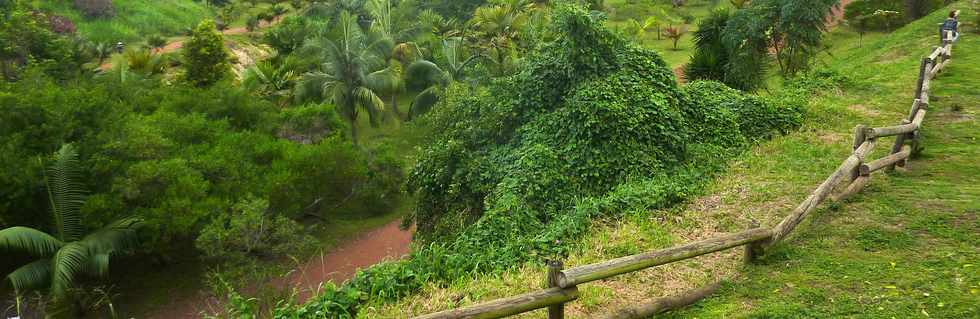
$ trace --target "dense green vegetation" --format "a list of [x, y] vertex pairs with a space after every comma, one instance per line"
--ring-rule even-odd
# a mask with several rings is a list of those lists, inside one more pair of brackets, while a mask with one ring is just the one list
[[[649, 212], [673, 209], [712, 188], [715, 178], [740, 165], [744, 153], [800, 133], [797, 128], [833, 117], [806, 104], [816, 92], [841, 90], [857, 76], [823, 69], [825, 18], [838, 1], [766, 0], [740, 1], [572, 1], [489, 0], [179, 1], [165, 9], [140, 1], [79, 0], [66, 2], [1, 0], [0, 47], [0, 164], [9, 169], [0, 174], [0, 250], [11, 256], [0, 264], [17, 297], [15, 307], [23, 316], [117, 316], [137, 316], [173, 297], [173, 291], [140, 288], [134, 283], [187, 287], [188, 298], [205, 288], [223, 300], [218, 317], [337, 318], [392, 315], [387, 308], [416, 295], [520, 271], [545, 260], [576, 258], [613, 224], [634, 221], [659, 234], [685, 227], [652, 217]], [[296, 291], [281, 291], [266, 284], [337, 240], [397, 217], [415, 230], [415, 242], [408, 257], [367, 267], [345, 283], [327, 283], [308, 301], [294, 299]], [[912, 19], [931, 7], [918, 5], [901, 9]], [[674, 74], [690, 57], [684, 86]], [[639, 245], [667, 244], [669, 240], [655, 236]], [[125, 38], [125, 50], [111, 43]]]

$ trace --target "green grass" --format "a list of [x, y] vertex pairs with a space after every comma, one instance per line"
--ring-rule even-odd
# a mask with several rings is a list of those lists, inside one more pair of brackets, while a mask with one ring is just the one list
[[[688, 31], [678, 42], [676, 50], [671, 40], [663, 35], [658, 40], [657, 31], [655, 27], [642, 33], [635, 40], [644, 47], [656, 50], [668, 64], [676, 67], [687, 63], [694, 51], [693, 32], [697, 30], [697, 24], [700, 19], [707, 16], [713, 9], [730, 7], [729, 1], [720, 1], [715, 5], [709, 0], [690, 0], [685, 6], [678, 8], [673, 8], [669, 1], [607, 0], [605, 4], [609, 15], [609, 24], [614, 27], [624, 27], [629, 20], [633, 19], [642, 23], [649, 17], [655, 17], [661, 24], [662, 29], [669, 25], [678, 26], [684, 25]], [[685, 12], [696, 19], [690, 24], [685, 25], [681, 18]]]
[[[954, 49], [954, 58], [950, 67], [933, 82], [933, 102], [924, 125], [924, 154], [912, 161], [909, 171], [874, 175], [871, 187], [848, 203], [818, 210], [787, 242], [776, 247], [760, 264], [746, 267], [740, 279], [729, 282], [714, 296], [689, 309], [673, 314], [676, 318], [821, 318], [857, 317], [868, 318], [977, 318], [980, 314], [980, 272], [977, 267], [980, 260], [980, 224], [976, 215], [980, 208], [980, 165], [977, 161], [980, 151], [976, 146], [980, 130], [976, 117], [980, 90], [975, 84], [980, 72], [980, 42], [975, 35], [966, 34]], [[869, 124], [880, 125], [893, 122], [906, 112], [911, 98], [919, 59], [927, 54], [936, 41], [934, 25], [943, 18], [941, 9], [937, 14], [873, 41], [867, 41], [858, 49], [856, 42], [836, 44], [848, 48], [827, 62], [831, 67], [854, 70], [854, 75], [865, 79], [836, 98], [822, 98], [815, 102], [839, 109], [862, 110]], [[829, 164], [835, 163], [841, 152], [818, 152], [812, 161]], [[829, 130], [842, 131], [859, 121], [838, 117], [840, 124], [822, 124]], [[977, 13], [966, 10], [965, 5], [956, 5], [970, 19]], [[804, 148], [808, 145], [786, 145]]]
[[95, 42], [115, 43], [121, 41], [125, 43], [142, 42], [148, 35], [159, 34], [165, 36], [171, 36], [180, 34], [196, 26], [202, 19], [212, 17], [211, 9], [205, 6], [202, 1], [184, 0], [117, 0], [113, 1], [116, 14], [113, 18], [86, 18], [73, 8], [72, 1], [68, 0], [53, 1], [49, 0], [34, 0], [35, 7], [67, 17], [76, 24], [78, 32], [85, 38]]
[[[976, 120], [980, 91], [975, 82], [980, 73], [980, 41], [965, 33], [955, 49], [951, 67], [934, 81], [933, 103], [923, 129], [925, 152], [910, 163], [909, 170], [889, 174], [875, 173], [869, 188], [846, 203], [823, 205], [757, 265], [742, 266], [740, 250], [730, 250], [579, 286], [581, 297], [566, 306], [566, 318], [593, 318], [646, 299], [674, 294], [720, 279], [727, 281], [714, 296], [669, 317], [680, 318], [828, 318], [848, 317], [895, 318], [927, 317], [944, 318], [977, 318], [980, 283], [980, 224], [976, 215], [980, 208], [980, 149], [976, 145], [980, 130]], [[875, 126], [894, 125], [909, 112], [919, 61], [936, 44], [935, 23], [942, 20], [942, 11], [890, 34], [867, 34], [862, 41], [856, 33], [841, 28], [828, 36], [829, 52], [820, 56], [819, 67], [834, 69], [853, 79], [840, 90], [819, 91], [810, 101], [808, 119], [802, 130], [761, 144], [734, 159], [728, 171], [713, 182], [703, 196], [673, 209], [632, 212], [620, 221], [598, 221], [597, 229], [565, 261], [568, 266], [582, 265], [746, 229], [754, 219], [766, 226], [774, 226], [812, 191], [850, 153], [851, 131], [857, 123]], [[393, 304], [371, 304], [358, 316], [366, 318], [408, 317], [532, 291], [544, 287], [545, 265], [527, 264], [502, 274], [478, 276], [474, 279], [424, 287], [422, 292]], [[884, 138], [873, 158], [881, 157], [892, 141]], [[544, 318], [544, 310], [522, 315], [518, 318]], [[975, 13], [964, 10], [965, 19], [972, 19]], [[772, 78], [775, 87], [781, 86], [779, 78]]]

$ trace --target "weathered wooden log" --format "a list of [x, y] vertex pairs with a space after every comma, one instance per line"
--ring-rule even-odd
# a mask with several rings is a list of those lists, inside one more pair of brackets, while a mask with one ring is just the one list
[[908, 158], [911, 154], [911, 147], [905, 144], [899, 152], [876, 160], [869, 163], [863, 164], [859, 167], [860, 173], [863, 176], [867, 176], [874, 172], [883, 168], [891, 166]]
[[928, 75], [924, 80], [922, 86], [922, 90], [920, 95], [918, 98], [923, 102], [921, 103], [929, 104], [930, 102], [931, 88], [931, 82], [932, 78]]
[[903, 124], [894, 126], [883, 127], [877, 128], [866, 128], [864, 134], [867, 138], [871, 139], [875, 138], [893, 136], [901, 134], [906, 134], [914, 131], [918, 128], [907, 120], [903, 120]]
[[832, 202], [838, 202], [846, 199], [860, 192], [868, 184], [870, 180], [870, 176], [862, 175], [849, 184], [847, 188], [841, 193], [832, 197]]
[[919, 99], [922, 93], [922, 86], [927, 76], [927, 71], [932, 68], [929, 67], [931, 60], [928, 58], [923, 58], [921, 62], [920, 61], [919, 74], [916, 84], [916, 89], [914, 93], [914, 99]]
[[[547, 279], [547, 287], [552, 288], [558, 287], [558, 279], [561, 272], [563, 268], [563, 262], [559, 261], [550, 261], [549, 264]], [[548, 319], [564, 319], [564, 304], [560, 303], [548, 307]]]
[[[746, 265], [751, 264], [757, 261], [758, 257], [764, 253], [763, 248], [759, 240], [745, 245], [743, 255], [744, 260], [743, 260]], [[758, 221], [752, 219], [750, 222], [750, 229], [758, 228], [760, 225]]]
[[848, 174], [863, 161], [864, 157], [868, 155], [874, 147], [876, 139], [867, 140], [856, 150], [821, 184], [798, 206], [773, 229], [773, 237], [765, 245], [770, 246], [786, 237], [797, 225], [825, 199], [836, 185]]
[[688, 291], [682, 294], [668, 297], [652, 299], [630, 307], [624, 308], [606, 315], [602, 318], [613, 319], [632, 319], [649, 318], [652, 316], [685, 307], [703, 299], [715, 292], [720, 286], [720, 282], [716, 282], [697, 289]]
[[576, 287], [564, 288], [551, 288], [506, 298], [499, 299], [475, 305], [462, 308], [449, 310], [416, 317], [418, 319], [422, 319], [477, 318], [500, 318], [546, 307], [551, 305], [563, 303], [577, 299], [579, 294]]
[[925, 118], [927, 111], [926, 109], [920, 109], [913, 118], [911, 124], [913, 126], [917, 129], [916, 130], [920, 129]]
[[767, 228], [756, 228], [745, 231], [669, 248], [628, 256], [622, 257], [593, 264], [574, 267], [563, 271], [559, 278], [559, 286], [565, 288], [588, 282], [603, 279], [630, 272], [690, 258], [735, 247], [753, 242], [765, 240], [771, 237], [772, 231]]
[[[856, 150], [863, 143], [867, 140], [865, 133], [867, 126], [862, 124], [860, 124], [855, 127], [854, 134], [852, 150]], [[851, 172], [850, 180], [852, 181], [859, 176], [859, 172], [856, 167]]]
[[945, 60], [938, 64], [937, 65], [933, 70], [931, 74], [931, 77], [935, 78], [939, 72], [940, 72], [948, 65], [951, 60], [952, 59], [945, 59]]
[[945, 50], [945, 46], [941, 46], [934, 49], [934, 50], [928, 57], [930, 60], [935, 61]]
[[[921, 99], [917, 98], [914, 100], [907, 118], [907, 122], [911, 123], [918, 114], [920, 109], [924, 110], [928, 109], [928, 104], [924, 103]], [[904, 135], [897, 136], [894, 144], [891, 150], [890, 154], [894, 154], [900, 152], [905, 144], [906, 136]], [[890, 165], [885, 169], [890, 172], [894, 170], [895, 165]], [[904, 161], [900, 163], [904, 165]], [[917, 90], [921, 90], [921, 86], [920, 88]]]

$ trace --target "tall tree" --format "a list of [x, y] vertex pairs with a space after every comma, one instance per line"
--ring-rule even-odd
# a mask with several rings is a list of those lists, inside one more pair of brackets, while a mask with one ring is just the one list
[[55, 227], [55, 234], [49, 234], [32, 228], [18, 226], [0, 230], [0, 251], [6, 253], [20, 253], [33, 256], [36, 260], [20, 267], [6, 276], [18, 294], [33, 290], [47, 290], [50, 296], [59, 301], [71, 301], [66, 299], [69, 289], [74, 286], [79, 276], [83, 274], [102, 277], [108, 274], [110, 257], [129, 251], [137, 247], [137, 236], [143, 223], [140, 218], [127, 218], [109, 224], [96, 231], [86, 234], [80, 210], [85, 198], [79, 182], [77, 152], [71, 144], [62, 146], [55, 154], [45, 179], [49, 195], [50, 205]]
[[373, 125], [378, 125], [384, 108], [384, 103], [374, 91], [370, 89], [367, 77], [371, 70], [378, 70], [384, 63], [376, 55], [358, 25], [355, 17], [344, 10], [341, 14], [338, 22], [339, 38], [335, 41], [323, 36], [311, 39], [304, 45], [302, 51], [320, 60], [321, 69], [304, 74], [297, 88], [296, 97], [300, 100], [330, 101], [336, 105], [339, 114], [350, 123], [352, 142], [358, 144], [357, 123], [361, 110], [367, 112]]
[[198, 86], [208, 86], [228, 76], [231, 70], [229, 59], [229, 54], [224, 46], [223, 37], [217, 30], [212, 20], [203, 20], [195, 29], [191, 37], [184, 45], [184, 54], [186, 62], [186, 79], [191, 83]]

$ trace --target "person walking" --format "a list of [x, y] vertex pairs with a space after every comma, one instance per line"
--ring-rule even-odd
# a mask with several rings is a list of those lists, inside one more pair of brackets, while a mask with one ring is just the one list
[[[955, 42], [958, 38], [958, 23], [957, 19], [959, 14], [959, 10], [949, 12], [949, 16], [940, 26], [940, 39], [942, 44], [945, 44], [947, 40], [951, 42]], [[947, 39], [947, 35], [948, 31], [952, 33], [949, 39]]]

